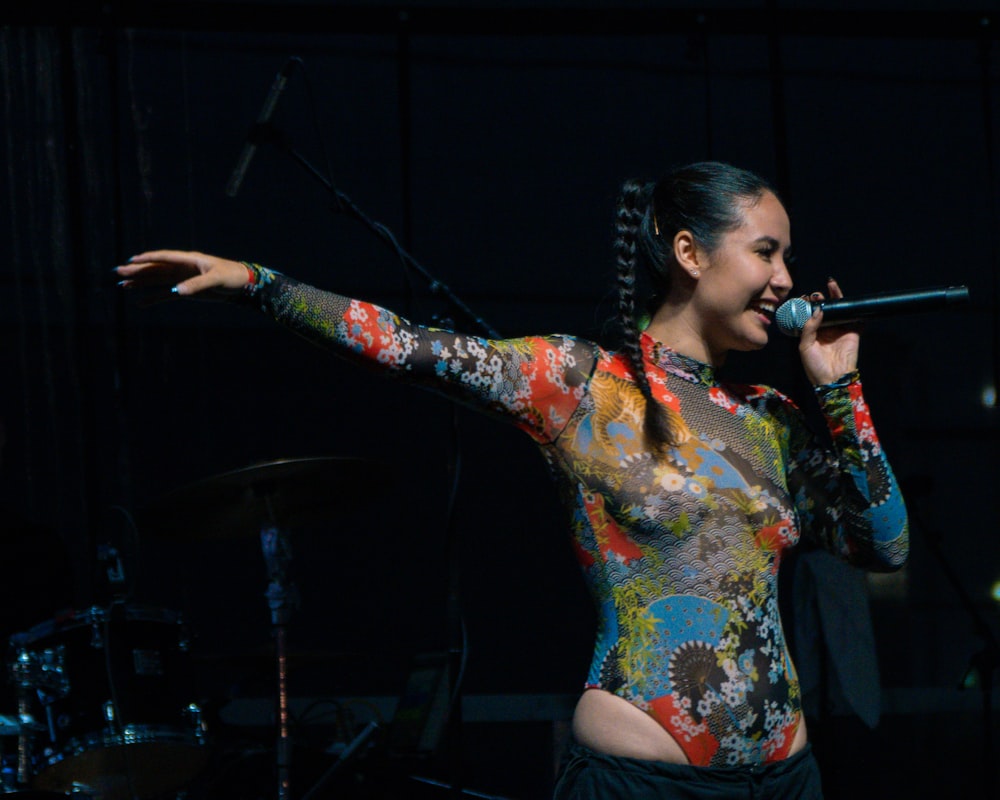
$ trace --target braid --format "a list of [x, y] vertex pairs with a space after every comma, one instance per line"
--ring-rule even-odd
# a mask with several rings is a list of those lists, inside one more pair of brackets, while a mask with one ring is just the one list
[[651, 284], [650, 311], [655, 313], [669, 293], [672, 274], [677, 267], [672, 245], [678, 231], [689, 231], [698, 244], [708, 252], [714, 251], [723, 235], [741, 226], [745, 208], [759, 203], [765, 192], [775, 192], [763, 179], [751, 172], [720, 162], [701, 162], [673, 169], [654, 184], [630, 180], [623, 185], [617, 207], [615, 251], [617, 265], [618, 319], [623, 335], [622, 350], [634, 372], [636, 384], [644, 399], [644, 437], [647, 448], [658, 454], [678, 442], [679, 432], [677, 417], [654, 401], [642, 354], [640, 328], [636, 319], [637, 267], [641, 263]]
[[650, 225], [649, 207], [654, 185], [630, 180], [623, 185], [617, 208], [615, 249], [617, 269], [618, 307], [618, 319], [623, 335], [622, 348], [632, 368], [636, 383], [644, 399], [644, 433], [647, 447], [658, 453], [673, 442], [673, 433], [665, 412], [654, 399], [646, 372], [641, 345], [641, 333], [636, 317], [636, 292], [638, 249], [641, 229]]

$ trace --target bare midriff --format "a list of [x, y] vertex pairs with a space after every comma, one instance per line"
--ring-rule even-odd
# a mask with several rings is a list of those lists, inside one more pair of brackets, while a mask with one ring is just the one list
[[[593, 751], [613, 756], [659, 761], [678, 764], [688, 764], [689, 760], [675, 738], [652, 717], [626, 700], [602, 689], [587, 689], [576, 705], [572, 726], [573, 736], [577, 742]], [[808, 741], [804, 718], [799, 724], [789, 756], [799, 752]]]

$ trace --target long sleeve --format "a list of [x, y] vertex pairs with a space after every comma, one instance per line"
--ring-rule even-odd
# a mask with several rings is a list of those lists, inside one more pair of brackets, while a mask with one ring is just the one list
[[816, 388], [816, 394], [831, 436], [833, 452], [823, 447], [800, 424], [791, 426], [791, 453], [793, 458], [789, 484], [806, 537], [857, 566], [874, 571], [891, 571], [900, 568], [907, 558], [909, 543], [907, 514], [901, 493], [875, 431], [858, 376], [856, 371], [833, 384]]
[[539, 442], [550, 442], [558, 436], [582, 397], [583, 388], [595, 362], [594, 345], [567, 335], [494, 340], [413, 324], [385, 308], [316, 288], [255, 264], [251, 266], [257, 279], [248, 296], [253, 304], [266, 314], [299, 335], [341, 357], [398, 378], [427, 387], [477, 409], [512, 421]]

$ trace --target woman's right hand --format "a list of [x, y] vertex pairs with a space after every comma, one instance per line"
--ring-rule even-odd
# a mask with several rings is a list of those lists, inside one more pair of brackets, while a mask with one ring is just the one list
[[226, 293], [242, 290], [249, 284], [251, 275], [249, 269], [242, 263], [193, 251], [157, 250], [144, 252], [132, 257], [125, 265], [117, 266], [115, 270], [122, 280], [120, 285], [126, 288], [157, 290], [177, 296], [193, 296], [214, 290]]

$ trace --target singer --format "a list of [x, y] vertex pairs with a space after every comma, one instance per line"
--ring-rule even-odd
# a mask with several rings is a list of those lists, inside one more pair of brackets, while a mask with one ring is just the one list
[[[859, 335], [853, 328], [820, 327], [820, 314], [804, 324], [797, 349], [829, 431], [825, 437], [810, 430], [802, 412], [775, 388], [728, 384], [721, 375], [729, 351], [759, 350], [768, 341], [776, 308], [791, 294], [789, 216], [774, 190], [758, 176], [730, 165], [710, 161], [676, 168], [655, 183], [627, 181], [621, 190], [616, 215], [617, 321], [624, 336], [615, 350], [565, 334], [494, 340], [416, 325], [380, 307], [306, 285], [266, 267], [192, 252], [159, 250], [141, 253], [117, 269], [123, 287], [190, 297], [213, 292], [255, 309], [342, 357], [429, 388], [507, 421], [533, 439], [550, 466], [566, 510], [575, 552], [600, 614], [590, 671], [573, 717], [574, 745], [555, 790], [557, 800], [642, 800], [646, 798], [820, 798], [823, 790], [803, 719], [800, 689], [779, 616], [776, 577], [783, 553], [803, 539], [867, 570], [894, 571], [908, 558], [908, 525], [903, 499], [872, 423], [857, 370]], [[640, 303], [649, 308], [652, 321], [640, 331]], [[843, 296], [835, 280], [825, 287], [831, 298]]]

